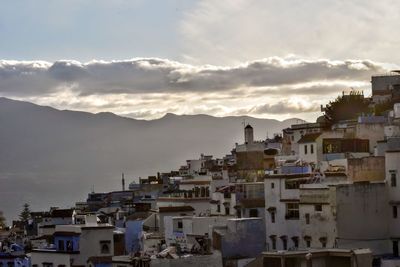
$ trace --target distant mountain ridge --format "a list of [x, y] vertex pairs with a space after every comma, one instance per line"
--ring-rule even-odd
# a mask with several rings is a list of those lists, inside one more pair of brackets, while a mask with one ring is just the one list
[[258, 119], [245, 116], [215, 117], [207, 115], [183, 115], [167, 114], [162, 118], [148, 121], [128, 118], [105, 112], [95, 114], [86, 112], [63, 110], [0, 97], [0, 210], [4, 210], [6, 217], [15, 217], [24, 202], [32, 203], [33, 209], [46, 208], [50, 206], [67, 206], [84, 199], [92, 187], [97, 191], [120, 190], [120, 176], [123, 171], [129, 182], [140, 176], [154, 175], [158, 171], [168, 171], [176, 169], [188, 159], [199, 157], [200, 153], [212, 154], [218, 158], [230, 152], [236, 142], [243, 143], [243, 120], [253, 125], [256, 139], [264, 139], [266, 135], [280, 132], [284, 128], [298, 122], [297, 118], [281, 121], [266, 119]]

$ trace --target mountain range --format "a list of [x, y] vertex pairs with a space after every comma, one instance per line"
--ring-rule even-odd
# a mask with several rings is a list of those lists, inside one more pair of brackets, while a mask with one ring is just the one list
[[167, 114], [159, 119], [146, 121], [123, 117], [110, 113], [93, 113], [55, 109], [51, 107], [36, 105], [32, 103], [0, 98], [0, 207], [9, 221], [17, 216], [25, 202], [29, 203], [33, 210], [47, 209], [51, 206], [73, 206], [76, 201], [84, 201], [88, 193], [93, 189], [97, 191], [121, 190], [121, 173], [124, 172], [128, 183], [141, 177], [177, 169], [184, 164], [186, 159], [194, 159], [199, 157], [201, 153], [221, 157], [230, 152], [236, 143], [243, 143], [243, 122], [250, 123], [254, 128], [256, 139], [265, 139], [267, 134], [280, 133], [282, 129], [298, 122], [297, 118], [281, 121], [269, 119], [259, 119], [245, 116], [215, 117], [207, 115], [181, 115]]

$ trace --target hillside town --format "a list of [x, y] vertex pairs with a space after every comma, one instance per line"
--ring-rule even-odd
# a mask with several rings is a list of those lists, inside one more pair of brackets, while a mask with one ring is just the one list
[[390, 73], [371, 77], [372, 95], [367, 97], [363, 92], [355, 91], [344, 93], [321, 108], [322, 115], [314, 122], [296, 124], [263, 140], [255, 140], [253, 127], [247, 123], [243, 124], [244, 139], [233, 145], [232, 150], [220, 158], [201, 153], [197, 159], [189, 159], [181, 166], [171, 166], [174, 171], [136, 179], [121, 176], [120, 191], [88, 193], [86, 201], [73, 204], [76, 200], [71, 199], [71, 208], [50, 207], [42, 211], [31, 211], [27, 203], [19, 219], [8, 226], [0, 224], [0, 267], [76, 267], [80, 266], [99, 267], [159, 266], [298, 267], [400, 267], [400, 71]]

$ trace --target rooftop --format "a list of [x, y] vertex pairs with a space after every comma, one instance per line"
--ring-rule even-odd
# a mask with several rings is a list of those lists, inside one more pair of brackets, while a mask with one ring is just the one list
[[159, 211], [160, 213], [171, 212], [177, 212], [190, 211], [194, 211], [195, 209], [191, 206], [171, 206], [167, 207], [159, 207]]
[[300, 140], [296, 143], [306, 143], [315, 142], [317, 138], [322, 134], [320, 133], [315, 133], [311, 134], [307, 134], [300, 138]]

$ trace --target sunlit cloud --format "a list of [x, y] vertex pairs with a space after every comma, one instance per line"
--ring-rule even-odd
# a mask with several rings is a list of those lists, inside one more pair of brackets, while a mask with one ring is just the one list
[[385, 64], [368, 60], [357, 60], [335, 61], [323, 59], [310, 60], [293, 57], [286, 58], [272, 57], [254, 61], [241, 63], [231, 66], [191, 65], [165, 59], [151, 58], [141, 58], [117, 61], [91, 61], [86, 63], [65, 60], [52, 63], [43, 61], [0, 61], [0, 95], [63, 109], [82, 110], [96, 113], [107, 111], [121, 115], [139, 119], [153, 119], [161, 117], [167, 113], [186, 114], [207, 114], [216, 116], [239, 115], [250, 115], [260, 117], [287, 118], [291, 116], [312, 118], [316, 116], [320, 105], [325, 103], [344, 90], [365, 90], [367, 96], [369, 92], [369, 80], [371, 75], [388, 71]]

